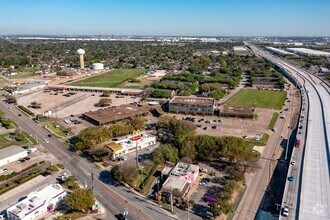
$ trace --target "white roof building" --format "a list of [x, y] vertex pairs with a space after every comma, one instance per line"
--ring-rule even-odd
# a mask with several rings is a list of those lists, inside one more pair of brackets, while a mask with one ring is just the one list
[[170, 193], [173, 189], [178, 189], [179, 191], [182, 195], [183, 198], [189, 190], [190, 188], [190, 184], [194, 183], [199, 173], [199, 167], [200, 166], [191, 164], [180, 162], [177, 163], [177, 164], [172, 170], [169, 174], [169, 176], [165, 182], [164, 183], [162, 188], [162, 192], [165, 192]]
[[93, 63], [92, 65], [92, 69], [95, 70], [103, 70], [104, 68], [104, 64], [100, 63]]
[[22, 158], [27, 157], [28, 154], [26, 150], [21, 147], [17, 146], [11, 146], [0, 150], [0, 167], [12, 162], [16, 161]]
[[106, 145], [112, 152], [112, 157], [115, 158], [119, 157], [136, 150], [137, 146], [138, 150], [156, 144], [157, 141], [155, 136], [149, 133], [141, 133], [141, 139], [136, 141], [132, 141], [132, 135], [131, 135], [124, 139], [110, 143], [111, 144]]
[[287, 51], [301, 55], [306, 55], [310, 56], [308, 55], [315, 56], [323, 56], [330, 57], [330, 53], [328, 52], [316, 50], [305, 48], [287, 48], [286, 51]]
[[63, 189], [61, 185], [57, 184], [52, 184], [40, 190], [35, 192], [31, 192], [25, 199], [17, 203], [11, 207], [7, 209], [7, 215], [9, 220], [31, 220], [40, 218], [44, 214], [53, 211], [58, 204], [63, 200], [67, 193], [65, 189]]
[[234, 46], [233, 48], [234, 52], [245, 52], [248, 50], [243, 46]]
[[283, 55], [295, 55], [292, 53], [287, 51], [272, 47], [266, 47], [266, 51], [267, 50], [274, 53], [282, 56]]

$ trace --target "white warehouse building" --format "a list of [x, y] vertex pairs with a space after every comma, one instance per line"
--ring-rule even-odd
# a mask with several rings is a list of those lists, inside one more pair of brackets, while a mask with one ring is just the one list
[[67, 195], [67, 191], [59, 184], [52, 184], [40, 190], [35, 192], [31, 192], [26, 198], [7, 209], [7, 216], [8, 220], [28, 220], [39, 219], [42, 215], [53, 211], [56, 207], [63, 199]]
[[286, 55], [295, 55], [292, 53], [287, 51], [272, 47], [265, 47], [265, 49], [271, 52], [281, 56]]
[[15, 161], [17, 161], [22, 158], [27, 157], [28, 153], [27, 150], [23, 149], [22, 147], [16, 146], [11, 146], [0, 150], [0, 167]]
[[330, 57], [330, 53], [328, 52], [316, 50], [305, 48], [288, 48], [285, 50], [299, 55], [317, 56], [323, 56]]
[[103, 70], [104, 68], [104, 64], [100, 63], [96, 63], [92, 64], [92, 69], [95, 70]]

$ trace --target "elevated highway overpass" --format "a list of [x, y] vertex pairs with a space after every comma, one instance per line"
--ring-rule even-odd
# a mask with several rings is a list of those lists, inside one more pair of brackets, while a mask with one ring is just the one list
[[289, 208], [289, 217], [280, 216], [280, 219], [284, 219], [321, 220], [330, 219], [330, 152], [329, 146], [330, 120], [330, 91], [329, 86], [317, 77], [277, 57], [263, 51], [249, 44], [248, 45], [255, 53], [274, 65], [288, 78], [296, 84], [300, 88], [302, 96], [302, 105], [298, 129], [298, 133], [300, 140], [300, 148], [294, 147], [290, 161], [295, 161], [297, 165], [290, 165], [288, 172], [287, 177], [293, 176], [295, 180], [291, 181], [287, 180], [282, 201], [282, 208], [286, 206]]

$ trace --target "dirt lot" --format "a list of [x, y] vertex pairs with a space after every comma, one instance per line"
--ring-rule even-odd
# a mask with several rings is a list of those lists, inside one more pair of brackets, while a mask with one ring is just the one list
[[[30, 109], [37, 114], [42, 114], [49, 111], [53, 111], [53, 117], [62, 118], [68, 117], [72, 114], [79, 115], [85, 112], [98, 110], [101, 107], [97, 107], [96, 104], [102, 98], [100, 93], [78, 92], [70, 97], [62, 96], [68, 92], [61, 93], [57, 93], [59, 94], [54, 96], [55, 92], [46, 92], [40, 91], [35, 93], [24, 96], [18, 98], [18, 103], [24, 106], [28, 106], [34, 101], [42, 104], [41, 109]], [[112, 94], [109, 98], [112, 99], [112, 106], [118, 106], [124, 104], [132, 103], [141, 99], [139, 98], [133, 98], [127, 96], [123, 98], [116, 98], [116, 94]]]
[[125, 88], [138, 88], [142, 89], [145, 85], [148, 85], [154, 82], [155, 81], [160, 79], [166, 75], [166, 71], [164, 70], [157, 70], [157, 71], [153, 73], [153, 74], [149, 76], [149, 75], [144, 74], [137, 78], [138, 79], [142, 82], [137, 83], [125, 82], [123, 86]]
[[[246, 119], [225, 117], [211, 116], [201, 116], [179, 115], [175, 115], [171, 114], [171, 116], [175, 116], [176, 118], [181, 119], [187, 117], [195, 117], [197, 120], [196, 125], [201, 125], [201, 127], [197, 127], [197, 134], [217, 136], [234, 136], [241, 137], [246, 134], [250, 138], [254, 138], [256, 134], [270, 133], [267, 127], [272, 117], [274, 110], [262, 109], [256, 109], [257, 119]], [[216, 124], [216, 130], [211, 128]], [[205, 120], [200, 122], [197, 121], [203, 118]], [[206, 123], [207, 119], [211, 121], [211, 123]], [[220, 119], [223, 122], [219, 122]], [[216, 120], [216, 122], [213, 121]]]

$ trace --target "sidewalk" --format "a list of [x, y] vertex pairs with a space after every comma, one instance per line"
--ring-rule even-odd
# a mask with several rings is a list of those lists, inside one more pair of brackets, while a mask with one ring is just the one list
[[231, 91], [231, 93], [218, 101], [216, 104], [219, 105], [223, 104], [229, 100], [231, 98], [237, 94], [240, 90], [244, 88], [244, 86], [240, 85], [240, 86]]

